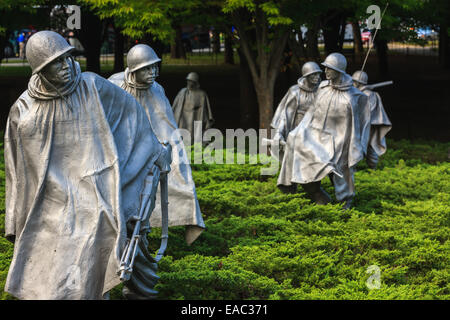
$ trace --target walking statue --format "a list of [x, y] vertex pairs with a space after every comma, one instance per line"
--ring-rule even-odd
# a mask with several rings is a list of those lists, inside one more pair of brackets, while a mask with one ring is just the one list
[[[180, 90], [173, 102], [173, 110], [175, 119], [177, 124], [180, 129], [185, 129], [189, 131], [191, 135], [191, 142], [194, 137], [200, 137], [200, 139], [195, 139], [201, 142], [203, 135], [202, 129], [206, 130], [210, 128], [214, 122], [214, 119], [212, 114], [208, 97], [205, 91], [200, 89], [199, 76], [196, 72], [190, 72], [187, 77], [187, 87]], [[195, 121], [201, 122], [202, 126], [195, 126]]]
[[344, 56], [339, 53], [332, 53], [324, 61], [326, 80], [321, 83], [317, 92], [313, 107], [309, 108], [300, 124], [288, 135], [286, 150], [290, 155], [284, 157], [277, 185], [290, 186], [294, 183], [300, 184], [311, 199], [318, 204], [326, 204], [332, 199], [321, 187], [321, 180], [329, 175], [335, 189], [335, 195], [337, 200], [344, 203], [344, 208], [350, 207], [355, 194], [353, 168], [365, 155], [370, 126], [370, 116], [366, 107], [368, 97], [352, 85], [352, 78], [345, 73], [347, 62]]
[[370, 169], [376, 169], [379, 159], [379, 157], [385, 153], [387, 148], [386, 144], [385, 135], [391, 130], [392, 125], [384, 109], [380, 95], [372, 90], [378, 87], [392, 84], [392, 81], [388, 81], [376, 84], [368, 85], [368, 76], [366, 72], [362, 71], [356, 71], [352, 77], [354, 86], [360, 90], [369, 97], [370, 117], [370, 135], [367, 148], [366, 161]]
[[[123, 72], [112, 75], [109, 80], [116, 84], [135, 97], [143, 108], [159, 141], [169, 141], [173, 148], [173, 154], [172, 169], [168, 176], [169, 218], [169, 226], [186, 226], [186, 240], [189, 245], [198, 238], [205, 227], [197, 197], [191, 170], [183, 142], [174, 117], [170, 103], [165, 95], [163, 87], [155, 81], [159, 73], [158, 64], [161, 60], [150, 46], [143, 44], [138, 44], [131, 48], [127, 55], [128, 68]], [[158, 199], [150, 221], [151, 227], [161, 227], [161, 209]], [[161, 194], [157, 193], [157, 199]]]
[[[20, 299], [101, 299], [107, 297], [110, 290], [120, 283], [121, 257], [127, 245], [127, 225], [131, 226], [139, 218], [140, 207], [150, 208], [148, 198], [154, 198], [154, 193], [148, 196], [140, 194], [149, 192], [145, 181], [153, 185], [159, 173], [169, 171], [171, 149], [162, 145], [157, 139], [142, 108], [132, 96], [98, 75], [88, 72], [81, 73], [79, 65], [69, 54], [73, 49], [61, 35], [51, 31], [42, 31], [31, 36], [27, 44], [27, 58], [32, 70], [32, 75], [27, 88], [10, 109], [5, 137], [6, 206], [5, 225], [6, 238], [14, 242], [14, 252], [4, 290]], [[143, 253], [136, 247], [136, 254]], [[149, 278], [158, 277], [150, 273]], [[142, 221], [143, 227], [149, 224]]]
[[281, 163], [284, 156], [282, 148], [286, 143], [288, 134], [301, 122], [306, 112], [314, 103], [315, 95], [321, 80], [320, 75], [322, 71], [320, 67], [314, 62], [307, 62], [302, 67], [302, 77], [299, 78], [296, 85], [290, 87], [288, 91], [278, 105], [271, 123], [271, 127], [276, 130], [273, 140], [277, 140], [276, 145], [281, 146], [280, 155], [273, 154], [273, 156], [278, 157]]

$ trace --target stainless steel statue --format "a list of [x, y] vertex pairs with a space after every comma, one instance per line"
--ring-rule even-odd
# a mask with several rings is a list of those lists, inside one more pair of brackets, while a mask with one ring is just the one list
[[352, 78], [345, 71], [347, 63], [345, 57], [337, 52], [328, 56], [322, 64], [325, 68], [326, 80], [321, 83], [317, 92], [315, 101], [313, 106], [309, 108], [300, 124], [288, 135], [286, 151], [277, 184], [287, 186], [300, 183], [308, 195], [318, 204], [327, 204], [330, 200], [330, 196], [320, 187], [320, 181], [329, 175], [334, 185], [337, 200], [345, 203], [345, 208], [350, 208], [355, 192], [353, 177], [353, 168], [364, 157], [369, 136], [370, 122], [370, 117], [366, 106], [368, 98], [359, 90], [352, 86]]
[[32, 69], [32, 75], [26, 91], [19, 97], [10, 110], [5, 137], [6, 205], [5, 225], [6, 237], [15, 243], [14, 253], [4, 290], [21, 299], [102, 299], [108, 291], [120, 283], [119, 269], [121, 256], [127, 241], [127, 225], [138, 215], [145, 179], [150, 179], [155, 168], [166, 168], [170, 163], [170, 151], [159, 143], [142, 108], [132, 96], [98, 75], [88, 72], [82, 73], [78, 64], [69, 54], [73, 48], [57, 33], [50, 31], [41, 31], [32, 36], [27, 43], [27, 58]]
[[[157, 291], [153, 290], [159, 278], [156, 274], [158, 261], [162, 258], [167, 247], [168, 239], [168, 181], [167, 176], [170, 171], [169, 160], [171, 163], [171, 158], [167, 161], [158, 167], [152, 168], [151, 174], [145, 180], [143, 189], [141, 193], [139, 215], [132, 217], [127, 225], [129, 235], [129, 239], [121, 257], [119, 273], [120, 273], [120, 280], [125, 282], [122, 291], [123, 294], [127, 299], [140, 300], [156, 299]], [[147, 239], [147, 235], [150, 231], [150, 220], [151, 214], [155, 207], [156, 201], [156, 195], [159, 181], [160, 181], [162, 220], [162, 228], [161, 245], [155, 258], [151, 254], [148, 249], [149, 244]], [[167, 144], [169, 150], [171, 155], [171, 145]]]
[[291, 87], [278, 105], [271, 123], [271, 127], [277, 131], [273, 139], [274, 140], [279, 140], [275, 142], [280, 146], [281, 146], [279, 160], [282, 161], [283, 157], [283, 147], [286, 143], [288, 135], [300, 122], [303, 118], [306, 112], [313, 104], [315, 99], [315, 95], [321, 80], [320, 75], [322, 71], [320, 67], [314, 62], [307, 62], [302, 67], [302, 77], [298, 79], [297, 84]]
[[378, 163], [379, 157], [385, 153], [387, 148], [386, 144], [385, 135], [391, 130], [392, 125], [384, 109], [380, 95], [376, 92], [372, 91], [374, 88], [386, 85], [392, 84], [392, 81], [372, 85], [368, 85], [368, 76], [366, 72], [362, 71], [357, 71], [352, 75], [354, 86], [363, 92], [369, 97], [370, 117], [371, 128], [370, 131], [370, 135], [367, 148], [366, 160], [369, 167], [373, 169], [376, 169]]
[[[162, 86], [155, 81], [159, 73], [158, 63], [161, 61], [152, 48], [144, 44], [139, 44], [130, 49], [127, 56], [128, 68], [123, 72], [112, 75], [109, 80], [121, 87], [134, 96], [145, 110], [146, 114], [157, 137], [161, 142], [168, 141], [173, 145], [173, 156], [172, 169], [168, 176], [169, 212], [169, 226], [186, 226], [186, 240], [189, 245], [201, 234], [205, 227], [198, 202], [191, 170], [183, 143], [169, 102]], [[155, 209], [150, 220], [151, 227], [161, 227], [161, 209], [158, 192]]]
[[[175, 119], [177, 124], [180, 129], [186, 129], [190, 132], [192, 142], [195, 136], [202, 137], [203, 133], [199, 129], [207, 130], [213, 125], [214, 119], [211, 111], [209, 99], [205, 91], [200, 89], [199, 78], [198, 73], [192, 72], [187, 75], [187, 87], [180, 90], [180, 91], [175, 98], [173, 104], [173, 110]], [[194, 127], [194, 121], [202, 121], [202, 126]], [[195, 132], [196, 127], [198, 132]]]

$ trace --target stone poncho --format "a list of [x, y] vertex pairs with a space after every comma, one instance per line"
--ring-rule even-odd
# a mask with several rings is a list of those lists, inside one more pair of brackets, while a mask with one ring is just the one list
[[368, 161], [372, 161], [376, 165], [379, 156], [383, 155], [386, 151], [386, 142], [385, 137], [387, 133], [392, 129], [392, 125], [385, 111], [379, 94], [362, 86], [361, 91], [369, 97], [370, 115], [370, 121], [371, 125], [369, 143], [367, 150], [367, 155]]
[[300, 122], [309, 108], [313, 105], [317, 88], [309, 89], [305, 83], [307, 79], [303, 78], [298, 79], [298, 83], [290, 88], [278, 105], [271, 123], [272, 128], [276, 129], [277, 135], [286, 140], [288, 135]]
[[[160, 142], [169, 141], [172, 146], [172, 158], [171, 171], [168, 176], [169, 210], [169, 226], [187, 226], [186, 233], [186, 240], [190, 245], [201, 233], [205, 227], [197, 198], [195, 186], [192, 176], [192, 173], [183, 142], [180, 135], [177, 131], [178, 128], [174, 118], [170, 103], [165, 95], [164, 88], [155, 81], [151, 86], [136, 84], [133, 73], [129, 73], [127, 68], [125, 72], [117, 73], [109, 78], [110, 81], [120, 86], [135, 97], [144, 109], [150, 121], [152, 128]], [[156, 228], [161, 226], [161, 210], [159, 196], [160, 192], [158, 190], [156, 204], [149, 223]]]
[[190, 90], [186, 88], [182, 88], [175, 98], [172, 106], [175, 120], [179, 128], [188, 130], [191, 134], [191, 141], [194, 141], [194, 136], [204, 137], [202, 132], [195, 132], [194, 121], [201, 121], [203, 131], [210, 129], [214, 121], [210, 107], [210, 103], [206, 92], [198, 88], [194, 90]]
[[5, 137], [6, 197], [6, 237], [15, 238], [14, 254], [4, 290], [21, 299], [99, 299], [120, 282], [117, 272], [127, 236], [126, 223], [129, 217], [139, 214], [140, 196], [144, 180], [163, 150], [152, 130], [144, 112], [135, 99], [123, 90], [97, 75], [89, 72], [82, 73], [75, 62], [72, 80], [57, 93], [44, 88], [39, 76], [35, 75], [29, 80], [28, 90], [21, 95], [10, 110]]
[[278, 180], [278, 185], [284, 185], [288, 186], [294, 183], [305, 184], [321, 180], [332, 173], [337, 201], [341, 201], [354, 195], [353, 175], [352, 168], [364, 157], [369, 136], [370, 121], [367, 105], [367, 96], [352, 86], [352, 79], [349, 75], [344, 74], [340, 85], [333, 85], [327, 80], [321, 83], [317, 92], [314, 106], [309, 109], [300, 124], [288, 135], [286, 156], [284, 157], [280, 174]]

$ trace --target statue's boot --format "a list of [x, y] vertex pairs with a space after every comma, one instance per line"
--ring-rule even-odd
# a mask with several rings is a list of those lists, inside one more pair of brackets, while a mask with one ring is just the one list
[[292, 194], [297, 192], [297, 184], [293, 184], [289, 186], [282, 185], [278, 185], [279, 190], [284, 193], [288, 193]]
[[148, 250], [149, 245], [147, 235], [148, 231], [141, 231], [141, 239], [137, 248], [133, 269], [130, 280], [126, 281], [122, 290], [122, 293], [125, 298], [129, 300], [152, 300], [157, 297], [158, 293], [154, 288], [158, 282], [159, 278], [157, 274], [158, 267], [157, 263]]
[[375, 162], [373, 162], [369, 160], [367, 160], [367, 164], [370, 169], [375, 170], [376, 170], [377, 166], [377, 163]]
[[331, 198], [327, 192], [320, 186], [320, 181], [316, 182], [314, 182], [306, 184], [302, 184], [302, 186], [305, 191], [311, 200], [320, 205], [324, 205], [331, 202]]
[[321, 187], [320, 186], [320, 190], [314, 194], [314, 200], [317, 204], [324, 205], [325, 205], [331, 202], [331, 198], [329, 194]]
[[130, 288], [128, 286], [124, 286], [122, 290], [122, 294], [125, 299], [130, 300], [153, 300], [157, 298], [157, 291], [154, 292], [154, 294], [149, 294], [145, 296]]
[[379, 160], [379, 157], [375, 151], [371, 146], [369, 146], [367, 152], [366, 158], [366, 162], [369, 168], [374, 170], [378, 167], [377, 166]]
[[354, 198], [352, 197], [350, 197], [345, 199], [340, 203], [344, 203], [343, 209], [346, 210], [350, 209], [352, 206], [353, 200]]

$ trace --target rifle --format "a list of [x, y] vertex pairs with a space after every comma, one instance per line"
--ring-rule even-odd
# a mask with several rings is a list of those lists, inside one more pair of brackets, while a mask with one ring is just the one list
[[364, 89], [373, 90], [373, 89], [389, 85], [393, 84], [393, 81], [384, 81], [386, 82], [375, 83], [377, 84], [366, 85], [365, 84]]
[[151, 173], [145, 179], [143, 190], [141, 193], [141, 205], [139, 213], [139, 216], [134, 216], [130, 219], [136, 221], [132, 235], [126, 246], [121, 258], [119, 270], [121, 282], [130, 280], [141, 235], [140, 234], [141, 224], [149, 219], [151, 205], [156, 193], [157, 186], [159, 181], [161, 189], [161, 204], [162, 226], [161, 244], [154, 261], [159, 262], [161, 258], [162, 258], [167, 247], [168, 239], [168, 181], [167, 176], [170, 171], [170, 167], [168, 164], [164, 169], [160, 169], [155, 165]]
[[[262, 145], [271, 146], [276, 143], [273, 141], [275, 140], [265, 138], [262, 138]], [[282, 146], [285, 146], [286, 144], [286, 142], [282, 140], [279, 140], [279, 144]]]
[[281, 161], [279, 158], [280, 148], [281, 150], [286, 147], [286, 142], [282, 140], [276, 140], [272, 139], [262, 138], [261, 144], [266, 146], [270, 146], [270, 152], [271, 156]]

